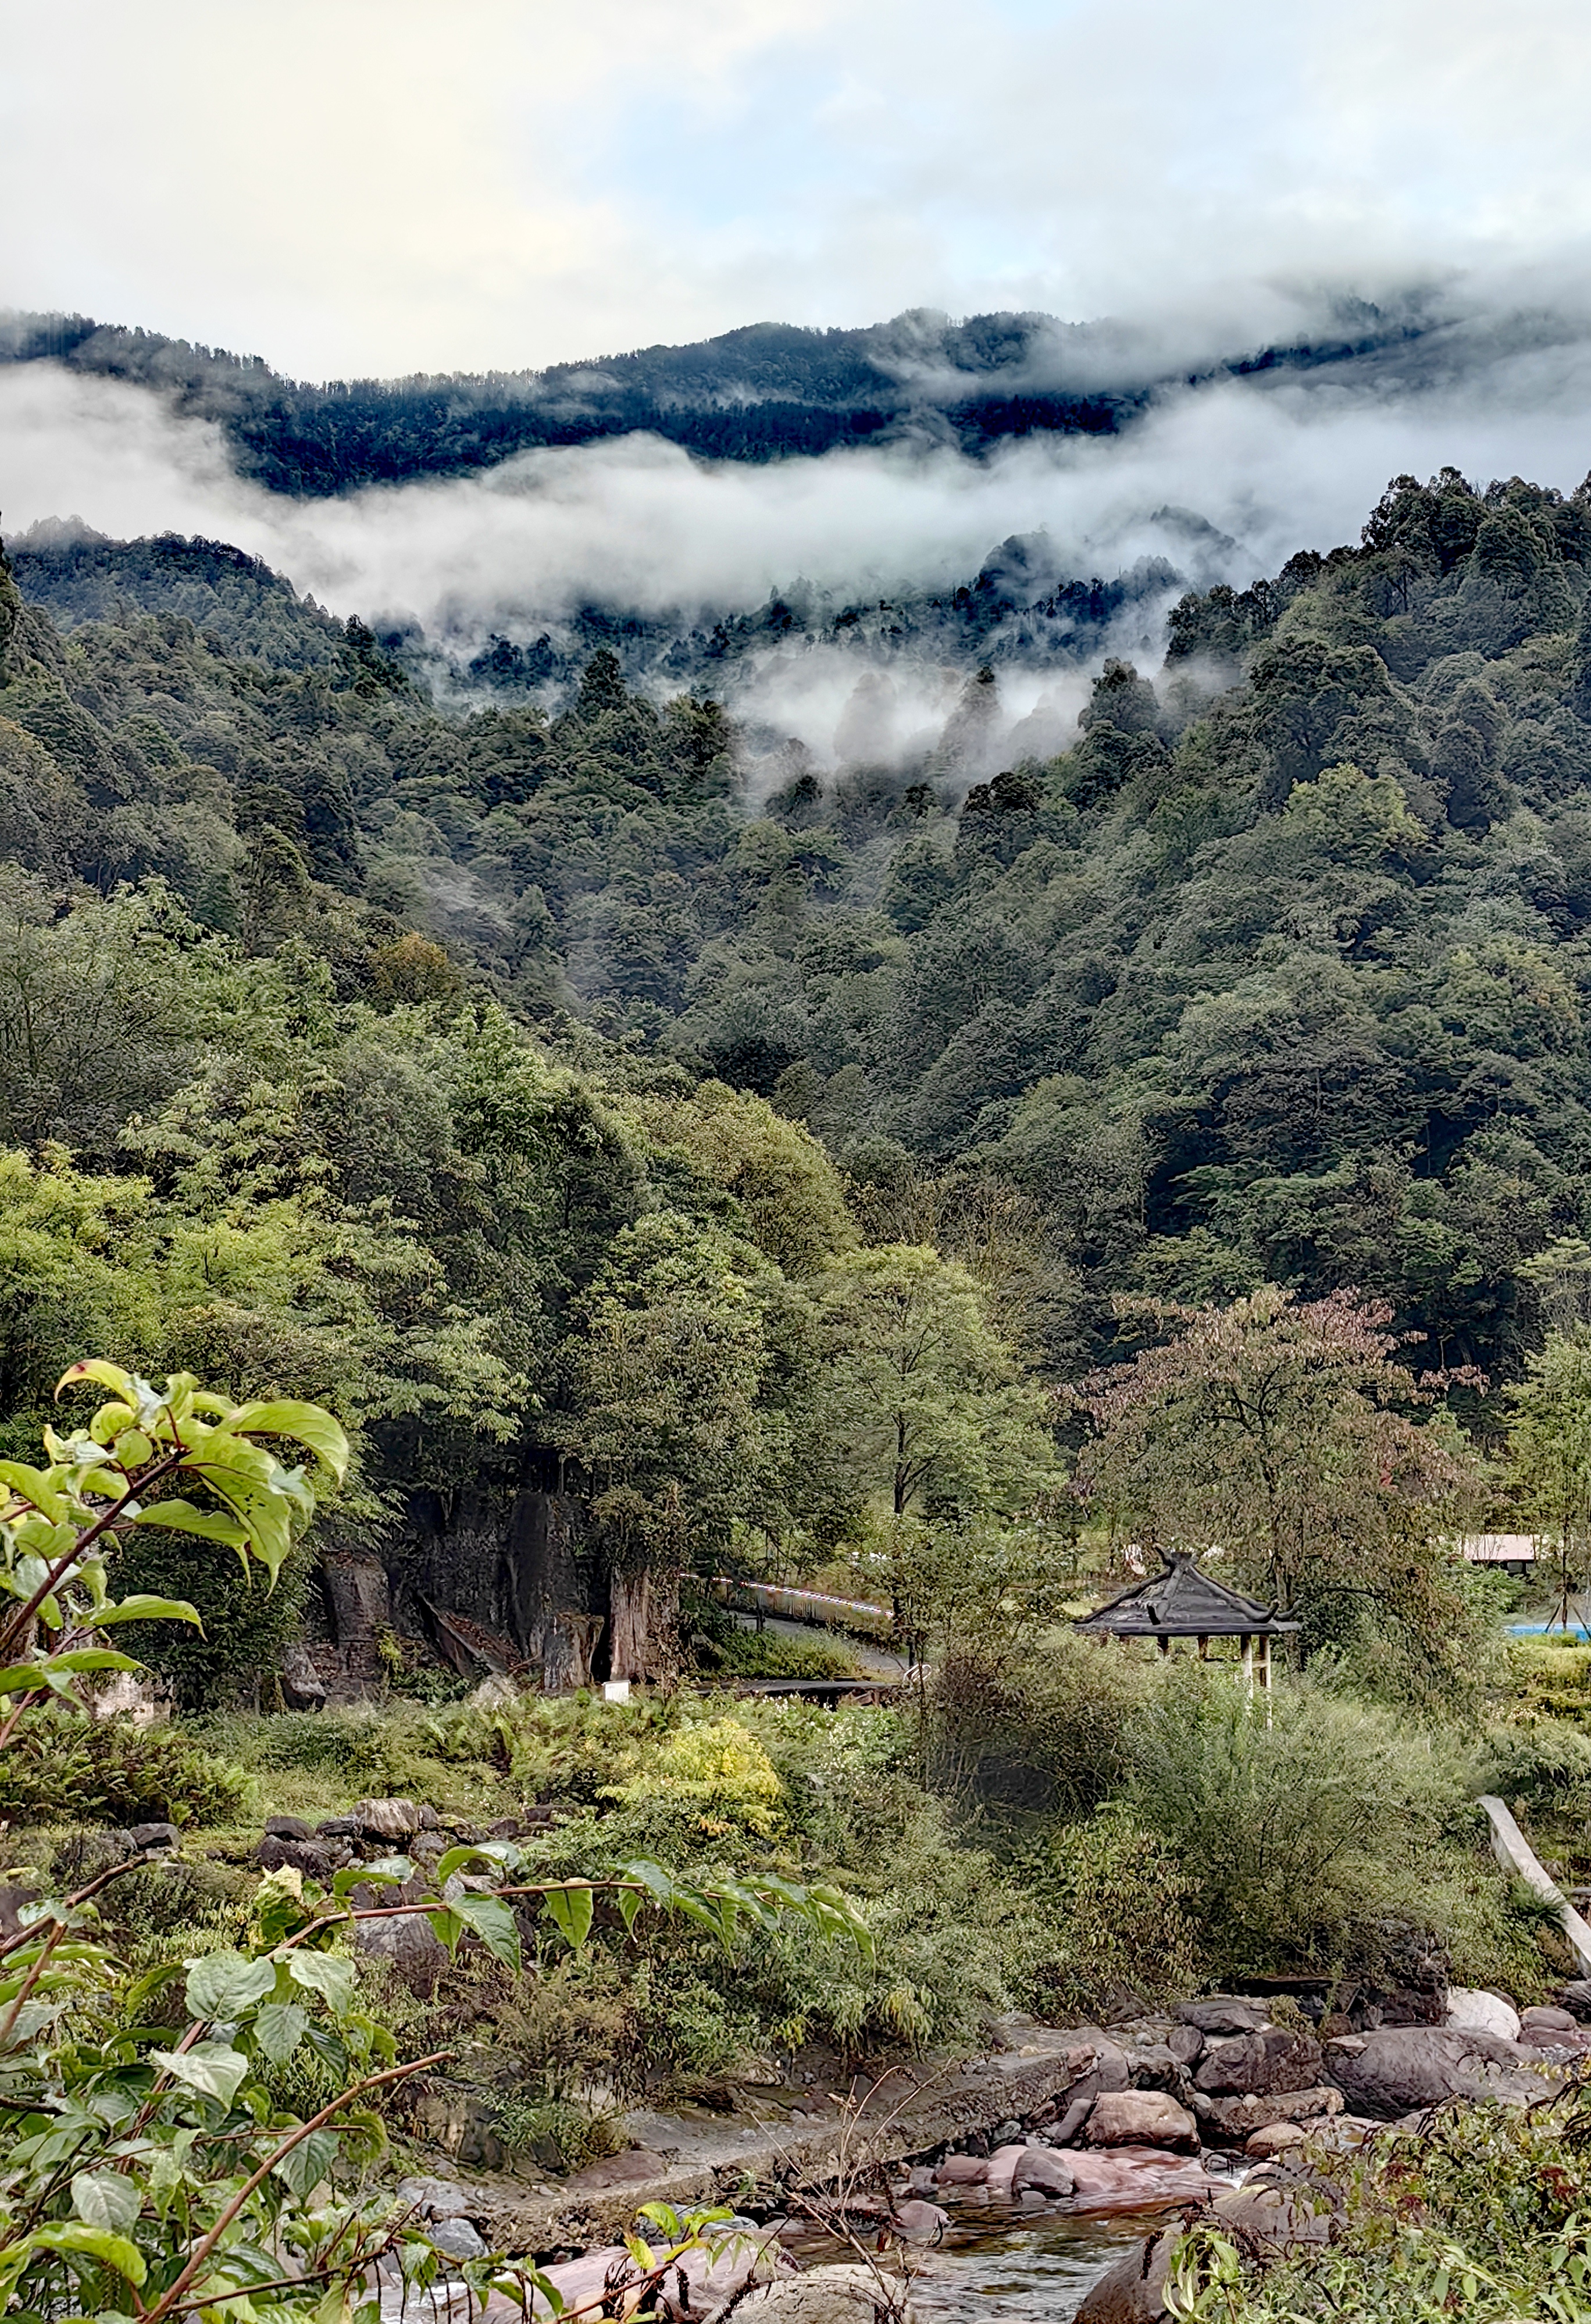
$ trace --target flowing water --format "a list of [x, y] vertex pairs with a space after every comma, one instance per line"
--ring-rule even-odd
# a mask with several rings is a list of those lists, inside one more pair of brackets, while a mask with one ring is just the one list
[[1156, 2213], [1108, 2217], [1050, 2213], [981, 2232], [953, 2228], [943, 2247], [927, 2255], [913, 2285], [912, 2303], [925, 2324], [1068, 2324], [1092, 2284], [1127, 2251], [1136, 2250], [1154, 2229]]

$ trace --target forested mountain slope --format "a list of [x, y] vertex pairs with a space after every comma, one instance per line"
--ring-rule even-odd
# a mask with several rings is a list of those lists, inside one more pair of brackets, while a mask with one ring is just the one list
[[[1115, 432], [1146, 408], [1157, 388], [1188, 383], [1188, 369], [1146, 332], [1062, 322], [1044, 314], [1000, 312], [955, 321], [932, 310], [914, 310], [871, 327], [817, 329], [760, 322], [694, 345], [654, 347], [534, 371], [316, 384], [286, 380], [263, 362], [78, 316], [16, 315], [0, 319], [0, 363], [46, 362], [148, 387], [181, 412], [220, 424], [241, 471], [274, 491], [312, 497], [418, 476], [470, 473], [531, 448], [579, 444], [644, 429], [705, 458], [764, 462], [899, 437], [955, 445], [974, 455], [1014, 436]], [[1282, 346], [1242, 346], [1195, 368], [1199, 380], [1373, 366], [1444, 347], [1450, 337], [1428, 314], [1392, 315], [1350, 300], [1320, 333]]]
[[[5, 850], [51, 894], [161, 877], [197, 919], [263, 958], [290, 937], [319, 954], [345, 997], [363, 996], [407, 927], [434, 937], [516, 1010], [574, 1013], [634, 1049], [763, 1094], [908, 1209], [924, 1178], [995, 1178], [1021, 1194], [1044, 1250], [1045, 1347], [1063, 1369], [1100, 1342], [1106, 1293], [1137, 1286], [1191, 1294], [1273, 1279], [1379, 1289], [1447, 1355], [1507, 1368], [1517, 1359], [1523, 1261], [1580, 1226], [1587, 1131], [1585, 925], [1591, 909], [1591, 631], [1585, 616], [1591, 504], [1514, 484], [1478, 495], [1454, 476], [1392, 489], [1356, 549], [1295, 559], [1274, 585], [1184, 601], [1155, 680], [1108, 669], [1071, 748], [972, 784], [997, 685], [979, 681], [921, 763], [887, 771], [859, 761], [825, 783], [794, 756], [759, 807], [743, 791], [733, 730], [710, 702], [637, 698], [599, 653], [564, 715], [524, 708], [441, 718], [359, 627], [299, 621], [333, 659], [301, 669], [234, 658], [217, 634], [166, 613], [58, 632], [30, 613], [14, 639], [4, 718]], [[7, 1082], [8, 1136], [84, 1142], [80, 1121], [45, 1073]]]

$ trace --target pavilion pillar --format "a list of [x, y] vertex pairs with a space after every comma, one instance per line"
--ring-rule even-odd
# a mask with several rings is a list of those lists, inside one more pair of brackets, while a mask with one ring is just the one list
[[1252, 1696], [1254, 1689], [1254, 1639], [1252, 1635], [1245, 1634], [1241, 1639], [1241, 1652], [1243, 1678], [1246, 1693]]

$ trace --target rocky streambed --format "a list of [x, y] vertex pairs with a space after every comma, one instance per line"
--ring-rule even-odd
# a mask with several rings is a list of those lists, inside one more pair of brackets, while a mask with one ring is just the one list
[[700, 2122], [685, 2114], [630, 2116], [638, 2145], [552, 2188], [528, 2190], [497, 2180], [433, 2180], [430, 2199], [467, 2221], [483, 2246], [538, 2255], [572, 2304], [601, 2298], [641, 2203], [728, 2204], [736, 2226], [717, 2260], [697, 2262], [659, 2304], [679, 2324], [700, 2324], [733, 2295], [741, 2324], [869, 2324], [876, 2308], [905, 2297], [922, 2319], [963, 2311], [968, 2300], [1045, 2324], [1141, 2324], [1160, 2312], [1158, 2282], [1170, 2245], [1157, 2223], [1209, 2209], [1256, 2235], [1290, 2231], [1292, 2180], [1321, 2148], [1353, 2144], [1453, 2097], [1527, 2103], [1544, 2095], [1543, 2073], [1591, 2048], [1591, 2036], [1567, 2009], [1515, 2013], [1497, 1997], [1452, 1997], [1456, 2015], [1483, 2023], [1312, 2025], [1295, 2004], [1216, 1995], [1120, 2025], [1055, 2029], [1007, 2018], [989, 2055], [952, 2066], [920, 2061], [823, 2097], [830, 2118], [814, 2121], [809, 2090], [759, 2091], [753, 2120]]

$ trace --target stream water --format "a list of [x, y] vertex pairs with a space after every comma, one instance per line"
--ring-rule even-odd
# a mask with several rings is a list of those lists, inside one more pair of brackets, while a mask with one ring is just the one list
[[1048, 2214], [984, 2230], [952, 2229], [943, 2246], [924, 2256], [911, 2292], [914, 2310], [928, 2324], [1069, 2324], [1090, 2286], [1127, 2251], [1136, 2249], [1153, 2229], [1156, 2212], [1108, 2217]]

